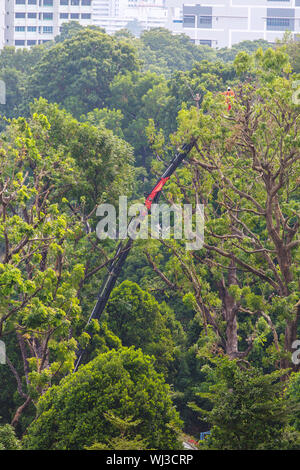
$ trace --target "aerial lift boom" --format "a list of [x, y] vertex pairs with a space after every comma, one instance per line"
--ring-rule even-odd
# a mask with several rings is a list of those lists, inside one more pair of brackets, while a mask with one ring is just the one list
[[[99, 292], [97, 301], [89, 318], [86, 327], [90, 324], [93, 319], [99, 319], [105, 308], [118, 277], [129, 253], [132, 247], [134, 240], [130, 238], [125, 242], [120, 242], [116, 250], [116, 253], [108, 267], [108, 273], [105, 278]], [[169, 165], [150, 192], [145, 201], [145, 211], [142, 215], [142, 217], [147, 215], [151, 209], [151, 205], [157, 202], [164, 185], [193, 148], [196, 142], [192, 140], [189, 144], [184, 144], [179, 152], [174, 156]], [[82, 361], [86, 349], [83, 349], [78, 352], [74, 370], [76, 372]], [[137, 216], [137, 228], [140, 223], [141, 216]]]

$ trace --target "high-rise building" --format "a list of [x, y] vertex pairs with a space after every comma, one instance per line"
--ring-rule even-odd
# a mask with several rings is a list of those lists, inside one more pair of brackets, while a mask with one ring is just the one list
[[100, 17], [107, 17], [120, 16], [127, 4], [127, 0], [94, 0], [93, 3], [93, 17], [94, 19]]
[[206, 0], [202, 4], [187, 0], [167, 0], [168, 12], [168, 27], [174, 33], [184, 33], [190, 37], [192, 42], [199, 44], [205, 44], [215, 47], [230, 47], [234, 44], [246, 40], [264, 39], [273, 43], [277, 38], [281, 38], [286, 30], [290, 31], [295, 35], [300, 34], [300, 0]]
[[93, 23], [105, 29], [107, 33], [111, 34], [127, 26], [131, 22], [137, 21], [142, 28], [148, 30], [155, 27], [166, 27], [168, 19], [167, 15], [168, 11], [165, 5], [165, 0], [94, 0], [93, 5]]
[[300, 34], [300, 0], [205, 0], [205, 3], [198, 3], [193, 0], [0, 0], [0, 49], [5, 45], [20, 47], [27, 47], [49, 41], [59, 34], [62, 23], [74, 20], [85, 26], [92, 24], [102, 27], [110, 34], [131, 24], [133, 30], [146, 29], [157, 27], [165, 27], [169, 29], [175, 34], [184, 33], [190, 37], [191, 41], [197, 44], [205, 44], [215, 47], [230, 47], [234, 44], [244, 40], [265, 39], [273, 43], [277, 38], [281, 38], [286, 30], [291, 31], [295, 36]]
[[5, 0], [5, 26], [4, 43], [8, 46], [25, 47], [43, 43], [54, 39], [55, 36], [59, 34], [62, 23], [72, 20], [77, 21], [84, 26], [86, 26], [92, 23], [92, 0]]
[[0, 49], [3, 47], [4, 43], [5, 22], [5, 4], [3, 0], [1, 3], [0, 1]]

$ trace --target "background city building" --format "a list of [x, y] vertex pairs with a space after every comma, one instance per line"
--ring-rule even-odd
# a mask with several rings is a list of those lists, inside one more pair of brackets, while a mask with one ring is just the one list
[[62, 23], [72, 20], [77, 21], [84, 26], [86, 26], [92, 23], [92, 0], [5, 0], [5, 28], [4, 41], [5, 45], [21, 47], [44, 43], [52, 39], [59, 34]]
[[1, 0], [3, 1], [0, 1], [0, 50], [3, 46], [4, 44], [4, 40], [5, 22], [5, 0]]
[[93, 23], [105, 29], [107, 33], [111, 34], [120, 29], [127, 27], [128, 23], [138, 22], [142, 30], [146, 29], [147, 30], [157, 27], [167, 27], [168, 21], [168, 10], [165, 4], [165, 0], [93, 0]]
[[287, 29], [295, 34], [300, 33], [300, 0], [206, 0], [202, 3], [190, 2], [186, 0], [167, 0], [168, 12], [168, 28], [174, 33], [185, 33], [197, 44], [206, 44], [217, 48], [230, 47], [236, 43], [246, 40], [264, 39], [274, 43], [277, 38], [281, 38]]
[[197, 3], [187, 0], [0, 0], [0, 49], [5, 45], [20, 47], [27, 47], [49, 41], [59, 34], [62, 23], [70, 21], [77, 21], [84, 26], [94, 24], [105, 29], [107, 33], [112, 34], [121, 29], [128, 28], [137, 35], [143, 30], [158, 27], [166, 27], [174, 34], [184, 33], [196, 44], [205, 44], [216, 48], [230, 47], [234, 44], [246, 40], [264, 39], [274, 43], [277, 38], [281, 38], [286, 30], [290, 31], [295, 35], [300, 34], [300, 0], [205, 0], [205, 3]]

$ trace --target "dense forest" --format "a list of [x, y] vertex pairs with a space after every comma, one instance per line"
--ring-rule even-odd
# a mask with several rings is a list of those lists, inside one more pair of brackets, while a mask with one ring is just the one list
[[[56, 40], [27, 50], [5, 47], [0, 54], [0, 79], [6, 83], [6, 104], [0, 105], [0, 342], [6, 349], [5, 363], [0, 364], [0, 449], [80, 449], [103, 450], [182, 449], [185, 441], [197, 449], [276, 449], [281, 450], [300, 449], [300, 330], [299, 275], [300, 91], [300, 44], [286, 35], [283, 41], [272, 46], [264, 41], [244, 42], [225, 50], [192, 44], [188, 37], [159, 28], [143, 32], [138, 39], [123, 29], [111, 37], [97, 27], [84, 28], [73, 22], [64, 25]], [[104, 202], [118, 206], [119, 196], [127, 196], [131, 203], [142, 202], [177, 150], [190, 141], [194, 144], [189, 156], [166, 183], [160, 199], [166, 204], [203, 204], [205, 215], [204, 244], [199, 250], [186, 250], [185, 242], [174, 237], [136, 240], [100, 320], [94, 320], [85, 327], [119, 240], [97, 238], [97, 207]], [[85, 348], [84, 364], [73, 374], [78, 348]], [[229, 86], [234, 92], [230, 104], [224, 93]]]

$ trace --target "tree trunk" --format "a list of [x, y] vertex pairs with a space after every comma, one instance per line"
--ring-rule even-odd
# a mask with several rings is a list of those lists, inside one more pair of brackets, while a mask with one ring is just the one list
[[[222, 300], [223, 306], [223, 317], [226, 322], [226, 354], [232, 359], [238, 357], [238, 346], [237, 317], [236, 319], [237, 311], [237, 306], [235, 300], [229, 293], [223, 277], [219, 284], [219, 290], [220, 296]], [[231, 263], [228, 275], [228, 286], [237, 285], [236, 268], [233, 262]]]
[[11, 423], [12, 426], [15, 427], [16, 427], [18, 423], [21, 416], [25, 410], [29, 405], [31, 402], [31, 397], [28, 396], [26, 400], [17, 410]]

